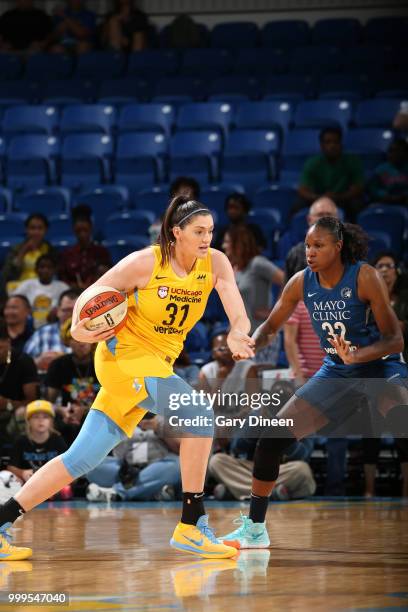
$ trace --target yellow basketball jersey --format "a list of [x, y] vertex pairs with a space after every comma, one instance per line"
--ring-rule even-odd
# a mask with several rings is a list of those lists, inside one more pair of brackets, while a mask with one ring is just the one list
[[117, 348], [130, 348], [131, 346], [146, 347], [154, 352], [158, 351], [173, 360], [177, 358], [181, 351], [187, 334], [202, 317], [206, 306], [209, 295], [214, 285], [214, 281], [212, 271], [211, 248], [205, 258], [197, 260], [191, 272], [185, 277], [180, 277], [175, 273], [170, 264], [162, 267], [161, 262], [160, 246], [152, 246], [155, 259], [154, 268], [150, 279], [146, 287], [128, 294], [128, 316], [125, 326], [117, 333]]

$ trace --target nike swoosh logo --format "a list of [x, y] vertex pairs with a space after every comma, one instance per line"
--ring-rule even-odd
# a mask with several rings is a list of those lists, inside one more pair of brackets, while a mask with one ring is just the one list
[[316, 295], [317, 292], [313, 293], [309, 293], [308, 291], [308, 297], [314, 297], [312, 296]]
[[203, 538], [200, 540], [195, 540], [186, 536], [183, 536], [185, 539], [194, 544], [201, 547], [203, 544], [204, 540]]
[[164, 279], [167, 277], [163, 276], [157, 276], [157, 274], [155, 278], [158, 280]]

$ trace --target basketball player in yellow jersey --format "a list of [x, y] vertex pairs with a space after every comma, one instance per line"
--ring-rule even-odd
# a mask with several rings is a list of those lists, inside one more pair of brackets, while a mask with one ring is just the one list
[[[178, 195], [172, 200], [165, 213], [158, 245], [130, 254], [100, 278], [94, 285], [108, 285], [130, 295], [127, 323], [115, 336], [111, 329], [97, 332], [85, 329], [87, 319], [78, 320], [78, 313], [74, 310], [71, 332], [75, 339], [82, 342], [98, 342], [95, 359], [96, 371], [102, 387], [77, 438], [67, 452], [50, 461], [31, 477], [17, 494], [0, 507], [0, 552], [7, 561], [31, 556], [31, 549], [11, 546], [6, 529], [22, 514], [50, 497], [64, 486], [95, 468], [119, 442], [129, 436], [147, 411], [165, 413], [171, 396], [193, 392], [190, 386], [173, 373], [173, 362], [181, 350], [187, 333], [203, 315], [209, 293], [214, 287], [219, 294], [231, 327], [227, 340], [235, 360], [253, 357], [253, 341], [248, 335], [250, 325], [229, 261], [222, 252], [210, 249], [214, 223], [210, 211], [203, 204]], [[203, 504], [203, 487], [213, 430], [212, 425], [189, 430], [189, 435], [181, 437], [180, 460], [183, 491], [183, 504], [181, 520], [177, 525], [170, 543], [178, 550], [206, 558], [227, 558], [236, 555], [237, 550], [220, 542], [209, 527]], [[212, 412], [208, 404], [186, 406], [183, 401], [182, 414], [205, 416], [212, 423]]]

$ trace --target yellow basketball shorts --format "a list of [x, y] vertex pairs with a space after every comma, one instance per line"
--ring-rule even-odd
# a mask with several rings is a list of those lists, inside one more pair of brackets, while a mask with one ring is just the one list
[[[174, 423], [174, 436], [187, 432], [196, 435], [213, 437], [213, 413], [208, 401], [197, 393], [191, 386], [173, 372], [172, 363], [159, 355], [150, 352], [143, 347], [117, 348], [112, 352], [104, 342], [98, 344], [95, 354], [95, 371], [101, 386], [92, 407], [105, 413], [130, 437], [138, 423], [148, 411], [165, 416], [166, 420], [170, 420], [170, 424]], [[194, 423], [180, 428], [179, 424], [194, 417], [199, 417]], [[183, 396], [183, 403], [178, 405], [177, 398]], [[169, 419], [174, 413], [174, 417]]]

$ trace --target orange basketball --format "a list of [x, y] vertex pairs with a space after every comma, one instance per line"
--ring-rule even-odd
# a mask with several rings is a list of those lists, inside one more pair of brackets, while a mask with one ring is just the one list
[[115, 328], [115, 332], [119, 331], [125, 324], [127, 316], [127, 295], [111, 287], [105, 286], [96, 286], [88, 289], [83, 292], [78, 299], [78, 308], [80, 321], [85, 318], [92, 319], [86, 323], [86, 328], [93, 331]]

